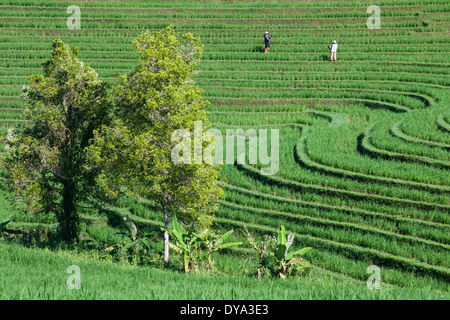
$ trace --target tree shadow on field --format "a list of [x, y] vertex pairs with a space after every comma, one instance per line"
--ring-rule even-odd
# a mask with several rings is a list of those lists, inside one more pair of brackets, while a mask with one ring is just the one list
[[1, 235], [5, 240], [18, 244], [25, 247], [34, 248], [48, 248], [53, 249], [57, 247], [62, 243], [60, 238], [57, 233], [56, 229], [51, 229], [47, 227], [37, 226], [32, 227], [22, 226], [14, 226], [16, 227], [6, 228]]
[[[129, 229], [124, 222], [124, 213], [116, 210], [101, 208], [99, 211], [99, 215], [106, 215], [108, 221], [108, 225], [114, 228], [119, 230], [117, 231], [126, 231]], [[154, 226], [150, 226], [144, 222], [136, 221], [132, 218], [130, 218], [138, 229], [138, 234], [140, 235], [145, 234], [150, 232], [154, 234], [155, 238], [162, 239], [162, 232], [154, 232], [161, 227]]]
[[109, 209], [104, 208], [100, 208], [99, 211], [99, 216], [104, 215], [107, 217], [108, 221], [108, 225], [114, 228], [123, 228], [123, 215], [120, 215], [117, 211]]

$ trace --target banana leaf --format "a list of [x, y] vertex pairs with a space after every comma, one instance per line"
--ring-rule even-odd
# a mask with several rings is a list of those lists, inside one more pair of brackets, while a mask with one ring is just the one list
[[286, 254], [287, 250], [286, 244], [278, 244], [276, 249], [275, 256], [277, 259], [278, 260], [282, 260], [286, 258]]
[[183, 254], [183, 250], [178, 247], [170, 242], [169, 241], [169, 245], [172, 249], [181, 254], [182, 252]]
[[289, 260], [293, 259], [293, 258], [298, 256], [302, 256], [308, 252], [313, 248], [309, 247], [306, 247], [299, 250], [289, 253], [286, 258]]
[[225, 241], [234, 231], [235, 230], [231, 230], [227, 232], [218, 239], [215, 244], [216, 247], [219, 247], [223, 241]]
[[184, 240], [182, 235], [186, 233], [184, 228], [177, 220], [175, 216], [173, 223], [173, 228], [172, 232], [175, 237], [177, 240], [180, 246], [182, 246], [184, 250], [187, 250], [188, 249], [188, 245]]
[[227, 243], [219, 246], [215, 246], [217, 247], [213, 250], [215, 251], [219, 250], [233, 246], [236, 246], [244, 244], [241, 242], [235, 242], [233, 243]]
[[277, 232], [277, 241], [279, 245], [282, 244], [282, 245], [286, 244], [285, 229], [285, 227], [283, 226], [281, 226], [281, 230]]
[[286, 246], [286, 250], [290, 250], [289, 249], [293, 242], [294, 238], [294, 234], [292, 233], [290, 233], [287, 238]]

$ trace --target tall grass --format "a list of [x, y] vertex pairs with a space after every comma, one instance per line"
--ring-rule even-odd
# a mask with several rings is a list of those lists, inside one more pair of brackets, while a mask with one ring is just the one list
[[[0, 239], [0, 298], [9, 299], [406, 299], [448, 299], [450, 185], [447, 164], [450, 158], [449, 113], [448, 17], [441, 13], [448, 11], [447, 0], [382, 0], [377, 3], [383, 10], [382, 30], [368, 30], [365, 24], [368, 1], [268, 1], [251, 0], [226, 2], [208, 1], [113, 1], [107, 6], [100, 1], [72, 1], [82, 9], [82, 30], [68, 30], [66, 4], [48, 0], [10, 0], [0, 5], [2, 36], [0, 40], [0, 155], [5, 152], [5, 136], [9, 128], [26, 127], [20, 95], [29, 75], [42, 73], [42, 61], [49, 57], [52, 40], [59, 37], [72, 47], [78, 46], [80, 58], [98, 71], [100, 77], [114, 85], [118, 75], [130, 72], [137, 60], [131, 42], [143, 29], [158, 30], [172, 23], [178, 32], [191, 32], [201, 38], [206, 50], [198, 74], [194, 79], [204, 90], [211, 122], [218, 130], [272, 128], [280, 131], [280, 165], [276, 176], [261, 176], [260, 165], [225, 165], [221, 173], [226, 196], [215, 216], [218, 230], [239, 229], [244, 221], [255, 234], [273, 233], [282, 224], [296, 234], [296, 239], [315, 248], [308, 256], [314, 266], [310, 274], [299, 279], [286, 281], [253, 279], [257, 264], [247, 244], [218, 256], [214, 272], [187, 275], [179, 274], [174, 264], [167, 270], [151, 267], [137, 267], [104, 261], [104, 247], [111, 244], [111, 234], [124, 230], [119, 223], [123, 214], [129, 214], [140, 230], [161, 225], [162, 210], [149, 200], [119, 199], [117, 206], [82, 211], [82, 237], [97, 244], [94, 251], [42, 250], [43, 243], [25, 243], [31, 250]], [[17, 211], [7, 199], [8, 193], [0, 188], [0, 222], [11, 218], [10, 232], [54, 229], [54, 215], [29, 216]], [[382, 267], [382, 290], [368, 290], [365, 284], [367, 266], [374, 263]], [[82, 271], [82, 289], [71, 291], [65, 285], [67, 265], [78, 264]], [[268, 55], [262, 54], [262, 33], [268, 29], [275, 40]], [[339, 42], [338, 63], [330, 63], [327, 46], [334, 38]], [[246, 241], [239, 232], [234, 232], [234, 241]]]
[[[449, 299], [448, 294], [434, 291], [426, 288], [410, 290], [386, 286], [379, 290], [369, 290], [364, 282], [352, 281], [345, 281], [326, 272], [318, 270], [303, 278], [284, 281], [280, 279], [270, 279], [262, 280], [224, 275], [218, 276], [203, 274], [184, 274], [176, 272], [136, 267], [126, 267], [107, 262], [102, 262], [83, 256], [75, 256], [64, 252], [54, 253], [43, 250], [27, 249], [17, 246], [0, 244], [0, 271], [2, 276], [0, 283], [0, 299], [62, 299], [109, 299], [142, 299], [189, 300], [193, 299], [204, 300], [217, 299], [261, 300], [278, 299], [283, 300], [304, 299]], [[73, 264], [80, 268], [81, 282], [81, 289], [68, 290], [66, 283], [70, 275], [66, 269]], [[34, 268], [29, 268], [31, 262]]]

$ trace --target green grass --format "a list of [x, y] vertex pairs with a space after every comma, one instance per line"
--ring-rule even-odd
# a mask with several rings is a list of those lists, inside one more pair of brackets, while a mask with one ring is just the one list
[[[448, 299], [450, 295], [426, 289], [401, 289], [383, 285], [381, 290], [369, 290], [364, 282], [356, 281], [342, 281], [340, 277], [318, 269], [302, 279], [293, 279], [285, 281], [278, 279], [258, 280], [244, 277], [224, 275], [191, 274], [187, 275], [178, 272], [138, 267], [123, 266], [108, 262], [102, 262], [84, 255], [75, 255], [70, 252], [51, 252], [46, 250], [28, 249], [14, 245], [7, 245], [0, 243], [0, 255], [2, 259], [0, 263], [0, 299], [109, 299], [148, 299], [185, 300], [196, 299], [200, 300], [219, 299], [265, 300], [274, 299], [289, 300], [318, 299]], [[69, 290], [66, 285], [67, 280], [71, 274], [67, 273], [67, 268], [72, 265], [79, 266], [81, 277], [81, 289]]]
[[[299, 1], [277, 0], [266, 2], [257, 0], [235, 1], [113, 1], [106, 6], [102, 1], [72, 1], [82, 10], [82, 30], [68, 30], [66, 4], [60, 1], [12, 0], [0, 6], [0, 157], [5, 151], [7, 129], [25, 127], [28, 123], [22, 111], [21, 89], [29, 75], [42, 73], [42, 62], [50, 56], [52, 40], [59, 38], [72, 47], [79, 46], [79, 57], [94, 68], [102, 79], [116, 84], [118, 74], [130, 72], [138, 56], [132, 49], [132, 40], [145, 29], [159, 30], [172, 23], [179, 32], [192, 32], [201, 38], [205, 53], [195, 81], [203, 88], [212, 125], [223, 132], [227, 129], [280, 129], [280, 165], [276, 176], [261, 176], [260, 165], [225, 165], [221, 173], [226, 197], [215, 214], [218, 233], [234, 228], [233, 240], [245, 242], [241, 248], [227, 251], [216, 258], [216, 270], [210, 274], [182, 274], [178, 269], [176, 255], [170, 268], [165, 271], [153, 266], [139, 267], [104, 260], [103, 249], [111, 243], [110, 234], [125, 230], [119, 223], [123, 214], [129, 214], [141, 231], [161, 225], [162, 211], [149, 200], [120, 199], [117, 207], [82, 211], [82, 237], [98, 242], [97, 251], [45, 250], [44, 245], [55, 248], [55, 244], [31, 237], [19, 245], [0, 239], [0, 298], [13, 299], [448, 299], [450, 264], [448, 247], [450, 243], [450, 182], [448, 173], [450, 157], [449, 74], [448, 0], [382, 0], [376, 3], [382, 9], [382, 29], [369, 31], [366, 27], [368, 1]], [[255, 235], [273, 234], [281, 224], [296, 235], [294, 246], [313, 246], [307, 258], [315, 266], [306, 277], [284, 281], [273, 279], [259, 281], [254, 278], [257, 262], [240, 230], [243, 221]], [[54, 230], [56, 220], [53, 214], [35, 217], [25, 215], [7, 201], [8, 193], [0, 187], [0, 222], [10, 218], [9, 231], [25, 232]], [[83, 277], [82, 290], [69, 291], [65, 286], [66, 269], [71, 264], [80, 265]], [[366, 268], [374, 263], [382, 269], [382, 290], [368, 290]], [[334, 38], [339, 42], [338, 63], [330, 63], [327, 46]], [[275, 40], [268, 55], [263, 55], [262, 33], [268, 29]]]

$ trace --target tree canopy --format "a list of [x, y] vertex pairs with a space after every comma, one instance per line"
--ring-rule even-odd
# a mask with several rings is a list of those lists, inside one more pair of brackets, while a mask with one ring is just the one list
[[[172, 138], [174, 132], [180, 128], [193, 133], [196, 120], [202, 122], [202, 135], [209, 128], [205, 108], [209, 103], [202, 98], [202, 91], [192, 80], [195, 68], [199, 65], [203, 50], [200, 40], [189, 33], [180, 37], [169, 27], [157, 33], [144, 32], [133, 41], [134, 48], [140, 55], [137, 65], [129, 74], [122, 76], [114, 91], [114, 102], [117, 117], [111, 126], [105, 126], [95, 132], [94, 143], [88, 149], [88, 156], [92, 167], [101, 170], [99, 181], [110, 196], [115, 197], [122, 191], [133, 195], [151, 199], [160, 204], [164, 212], [165, 226], [169, 227], [169, 211], [176, 215], [187, 224], [208, 225], [211, 221], [209, 214], [217, 209], [216, 200], [223, 197], [223, 192], [218, 183], [220, 165], [173, 163], [171, 155], [176, 143]], [[168, 260], [168, 236], [166, 232], [165, 239], [166, 248], [165, 259]]]
[[9, 174], [9, 184], [17, 197], [21, 199], [30, 213], [37, 214], [53, 211], [57, 214], [61, 236], [65, 240], [72, 243], [78, 236], [78, 223], [77, 204], [95, 193], [96, 170], [87, 169], [85, 148], [89, 145], [95, 129], [107, 123], [108, 115], [107, 84], [99, 79], [98, 74], [90, 67], [77, 58], [78, 48], [72, 50], [58, 38], [53, 43], [51, 58], [43, 64], [43, 74], [29, 76], [29, 86], [23, 87], [24, 109], [30, 124], [26, 129], [10, 131], [7, 142], [7, 154], [3, 162]]

